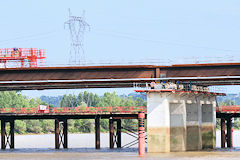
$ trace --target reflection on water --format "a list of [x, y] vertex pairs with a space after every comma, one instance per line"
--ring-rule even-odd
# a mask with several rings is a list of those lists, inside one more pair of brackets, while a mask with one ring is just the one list
[[[95, 140], [94, 134], [69, 134], [69, 149], [54, 150], [54, 135], [23, 135], [15, 137], [15, 143], [16, 149], [12, 150], [8, 149], [4, 151], [0, 151], [0, 159], [21, 160], [43, 160], [47, 159], [52, 160], [59, 159], [57, 160], [66, 159], [76, 160], [79, 159], [109, 159], [113, 160], [118, 159], [141, 159], [138, 155], [138, 149], [136, 145], [131, 148], [111, 149], [108, 148], [109, 142], [109, 138], [107, 133], [101, 135], [101, 149], [97, 150], [94, 148]], [[232, 149], [223, 149], [209, 150], [193, 152], [181, 152], [167, 153], [147, 154], [143, 159], [150, 159], [173, 160], [179, 159], [188, 160], [213, 159], [217, 160], [236, 159], [240, 159], [240, 131], [234, 131], [234, 146], [239, 146]], [[135, 139], [124, 134], [123, 133], [122, 138], [122, 143], [123, 145]], [[220, 144], [220, 133], [218, 130], [217, 135], [217, 148]]]

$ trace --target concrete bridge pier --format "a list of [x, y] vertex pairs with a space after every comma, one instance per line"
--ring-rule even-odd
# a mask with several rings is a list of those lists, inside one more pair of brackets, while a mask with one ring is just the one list
[[185, 151], [193, 151], [200, 150], [204, 148], [216, 148], [215, 136], [216, 138], [216, 112], [216, 98], [215, 94], [206, 93], [202, 92], [189, 92], [161, 91], [147, 90], [147, 111], [148, 116], [147, 121], [148, 142], [147, 147], [149, 153], [160, 152]]
[[68, 130], [67, 119], [55, 119], [55, 149], [60, 149], [61, 145], [62, 145], [64, 149], [68, 148]]
[[[8, 145], [11, 148], [9, 149], [14, 149], [14, 120], [5, 120], [5, 119], [3, 120], [2, 118], [1, 123], [1, 149], [3, 149], [3, 150], [7, 148]], [[7, 133], [6, 128], [6, 124], [9, 123], [10, 125], [10, 129], [9, 133]]]
[[[112, 119], [112, 116], [109, 120], [109, 140], [110, 144], [109, 142], [110, 149], [113, 149], [115, 144], [116, 144], [117, 148], [121, 148], [121, 119]], [[114, 122], [118, 122], [117, 123], [116, 133], [115, 131]]]

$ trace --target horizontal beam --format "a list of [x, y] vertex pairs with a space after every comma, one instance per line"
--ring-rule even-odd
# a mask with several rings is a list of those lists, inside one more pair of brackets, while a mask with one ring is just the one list
[[61, 67], [15, 68], [0, 69], [0, 90], [28, 90], [57, 89], [87, 88], [122, 88], [133, 87], [133, 83], [143, 83], [152, 81], [167, 80], [171, 80], [196, 83], [207, 86], [212, 85], [227, 85], [240, 84], [240, 63], [218, 63], [214, 64], [202, 64], [161, 66], [147, 65], [134, 65], [112, 66], [92, 66], [70, 67]]
[[1, 113], [0, 118], [0, 120], [13, 120], [20, 119], [18, 120], [33, 119], [95, 119], [96, 117], [97, 116], [102, 119], [109, 119], [111, 116], [114, 119], [137, 119], [137, 114], [105, 114], [99, 115], [95, 114], [89, 115], [60, 115], [62, 114], [56, 115], [45, 115], [47, 114], [39, 115], [11, 115], [7, 114], [3, 115]]

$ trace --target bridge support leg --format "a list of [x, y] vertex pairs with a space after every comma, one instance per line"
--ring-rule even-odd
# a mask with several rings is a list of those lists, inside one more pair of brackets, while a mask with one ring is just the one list
[[121, 119], [118, 119], [117, 122], [117, 148], [121, 148]]
[[233, 142], [232, 139], [233, 141], [232, 137], [233, 139], [232, 134], [233, 131], [232, 126], [232, 118], [228, 118], [227, 121], [227, 147], [229, 148], [233, 147], [233, 143], [231, 142]]
[[6, 123], [5, 120], [1, 120], [1, 149], [6, 149], [6, 144], [5, 139], [6, 141], [5, 137], [6, 139], [6, 126], [5, 128]]
[[14, 120], [11, 120], [10, 123], [10, 149], [14, 149], [14, 127], [15, 129], [14, 124]]
[[68, 119], [58, 120], [60, 119], [55, 119], [55, 149], [60, 149], [62, 143], [63, 148], [68, 148], [68, 132], [67, 127], [68, 129], [67, 120]]
[[[9, 145], [10, 149], [14, 149], [14, 120], [10, 120], [6, 121], [7, 120], [1, 120], [1, 149], [6, 149], [7, 145]], [[6, 131], [6, 125], [7, 121], [10, 125], [10, 131], [8, 134]]]
[[100, 119], [101, 118], [97, 117], [95, 119], [95, 147], [96, 149], [100, 149]]
[[68, 148], [68, 126], [67, 119], [64, 119], [63, 122], [63, 133], [64, 137], [63, 148], [66, 148], [64, 149]]
[[60, 148], [59, 137], [60, 133], [59, 126], [59, 120], [57, 119], [55, 119], [55, 149], [59, 149]]
[[144, 156], [145, 154], [145, 128], [144, 124], [145, 114], [144, 112], [139, 112], [138, 115], [138, 140], [139, 154], [140, 156]]
[[111, 117], [109, 120], [109, 139], [110, 137], [109, 141], [110, 145], [110, 149], [113, 149], [114, 147], [114, 125], [113, 120]]
[[226, 139], [225, 128], [225, 119], [223, 118], [221, 118], [221, 148], [225, 148], [225, 144], [226, 142], [225, 143]]

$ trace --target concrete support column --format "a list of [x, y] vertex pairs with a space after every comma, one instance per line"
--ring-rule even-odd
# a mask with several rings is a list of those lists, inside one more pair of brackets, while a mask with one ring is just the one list
[[112, 118], [110, 118], [109, 121], [109, 144], [110, 142], [109, 146], [110, 144], [110, 149], [113, 149], [114, 147], [114, 122]]
[[95, 119], [95, 147], [96, 149], [100, 149], [100, 119], [101, 118], [97, 117]]
[[233, 132], [232, 127], [232, 118], [228, 118], [227, 121], [227, 146], [228, 148], [232, 148], [233, 147], [233, 143], [232, 142], [233, 140], [232, 137], [233, 139], [232, 134], [232, 130]]
[[121, 148], [121, 119], [118, 119], [117, 122], [117, 148]]
[[215, 139], [216, 135], [216, 101], [215, 96], [208, 93], [198, 93], [180, 92], [158, 91], [147, 91], [147, 112], [148, 116], [147, 121], [148, 145], [147, 143], [149, 153], [158, 152], [185, 151], [193, 151], [200, 150], [203, 148], [216, 148], [216, 143]]
[[[206, 104], [202, 104], [202, 138], [202, 147], [205, 148], [215, 149], [216, 147], [216, 108], [215, 103], [208, 104], [204, 103]], [[210, 103], [209, 99], [208, 101], [207, 99], [206, 102]], [[214, 101], [213, 99], [212, 101]]]
[[223, 118], [221, 118], [221, 148], [225, 148], [226, 139], [225, 128], [225, 119]]
[[187, 144], [186, 149], [188, 151], [194, 151], [202, 149], [202, 141], [201, 128], [200, 123], [201, 125], [201, 119], [199, 115], [202, 115], [200, 114], [199, 114], [201, 110], [200, 111], [199, 103], [196, 101], [190, 101], [185, 104], [186, 106], [186, 143]]

